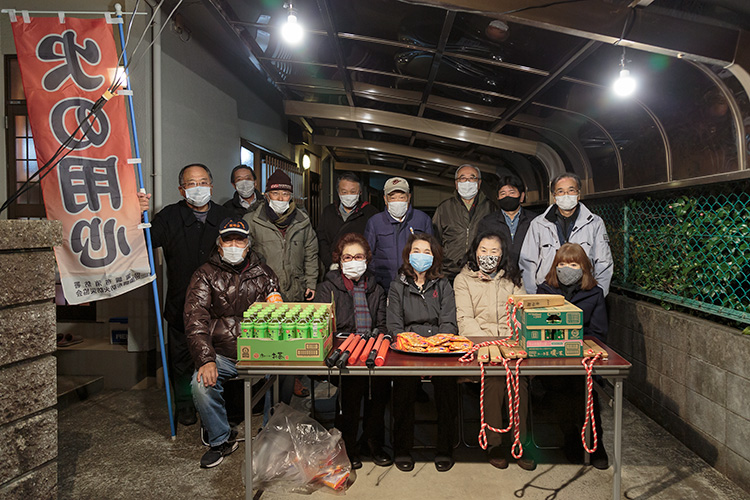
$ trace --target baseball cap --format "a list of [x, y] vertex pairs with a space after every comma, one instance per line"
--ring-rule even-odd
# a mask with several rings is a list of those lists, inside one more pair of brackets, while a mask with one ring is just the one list
[[402, 191], [409, 194], [409, 186], [408, 182], [404, 179], [400, 177], [394, 177], [387, 180], [384, 187], [384, 192], [386, 196], [395, 191]]
[[249, 237], [249, 225], [244, 219], [240, 218], [225, 218], [221, 223], [219, 231], [219, 235], [222, 236], [233, 234], [240, 235], [246, 238]]

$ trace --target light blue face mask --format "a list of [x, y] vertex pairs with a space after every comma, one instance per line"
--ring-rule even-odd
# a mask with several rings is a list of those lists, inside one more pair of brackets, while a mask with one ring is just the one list
[[409, 255], [409, 262], [413, 268], [417, 272], [425, 272], [432, 266], [433, 262], [433, 256], [428, 254], [422, 253], [413, 253]]

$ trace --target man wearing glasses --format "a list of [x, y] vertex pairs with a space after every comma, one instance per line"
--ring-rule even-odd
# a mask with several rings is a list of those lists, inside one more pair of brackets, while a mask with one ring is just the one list
[[594, 270], [594, 277], [606, 296], [608, 292], [613, 272], [613, 262], [609, 245], [609, 240], [603, 220], [599, 216], [592, 213], [584, 204], [580, 203], [581, 180], [575, 173], [564, 173], [555, 177], [550, 184], [550, 190], [556, 202], [532, 221], [522, 246], [519, 261], [525, 287], [529, 294], [536, 293], [538, 284], [543, 283], [554, 259], [556, 252], [564, 242], [576, 243], [582, 246], [592, 263]]
[[444, 252], [443, 271], [444, 275], [452, 282], [461, 269], [461, 263], [464, 257], [477, 233], [477, 228], [481, 220], [495, 210], [491, 201], [480, 191], [481, 183], [481, 173], [479, 169], [469, 164], [464, 164], [457, 169], [455, 176], [456, 194], [438, 205], [432, 220], [435, 234], [443, 247]]
[[[165, 207], [154, 216], [151, 224], [152, 248], [161, 247], [166, 261], [168, 286], [164, 307], [164, 316], [168, 323], [168, 351], [178, 422], [184, 425], [196, 424], [197, 419], [190, 388], [193, 369], [193, 361], [187, 345], [183, 316], [186, 291], [191, 277], [195, 270], [207, 261], [216, 244], [221, 222], [232, 215], [232, 211], [211, 201], [212, 189], [212, 175], [207, 166], [200, 164], [190, 164], [180, 170], [178, 190], [184, 199]], [[148, 210], [150, 194], [138, 194], [142, 211]]]

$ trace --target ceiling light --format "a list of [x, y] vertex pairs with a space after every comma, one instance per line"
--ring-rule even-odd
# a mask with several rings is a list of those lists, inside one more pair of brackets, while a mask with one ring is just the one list
[[623, 46], [623, 50], [620, 63], [620, 70], [618, 79], [613, 83], [613, 90], [619, 97], [627, 97], [631, 95], [635, 92], [637, 85], [636, 80], [630, 75], [630, 71], [625, 68], [626, 59], [625, 56], [625, 49]]
[[294, 9], [291, 2], [284, 5], [284, 8], [288, 9], [288, 14], [286, 23], [282, 27], [282, 37], [289, 45], [296, 45], [300, 43], [304, 37], [304, 30], [297, 18], [297, 13]]
[[637, 86], [636, 80], [631, 76], [629, 70], [625, 69], [622, 69], [619, 74], [619, 78], [614, 82], [613, 87], [614, 92], [619, 96], [624, 97], [630, 96], [634, 93]]

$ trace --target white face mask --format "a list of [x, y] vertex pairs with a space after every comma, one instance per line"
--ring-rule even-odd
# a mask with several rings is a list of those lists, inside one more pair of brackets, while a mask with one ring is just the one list
[[289, 201], [272, 200], [268, 200], [269, 205], [274, 212], [278, 215], [281, 215], [287, 211], [290, 205]]
[[459, 182], [457, 185], [457, 190], [462, 199], [472, 199], [476, 196], [478, 192], [479, 186], [478, 182], [464, 181], [466, 182]]
[[367, 268], [367, 264], [366, 260], [359, 261], [353, 260], [349, 262], [342, 262], [341, 267], [344, 276], [352, 280], [357, 280], [363, 275]]
[[563, 195], [561, 196], [555, 196], [556, 203], [558, 207], [563, 210], [572, 210], [577, 206], [578, 202], [578, 195]]
[[192, 205], [199, 208], [204, 206], [210, 201], [211, 197], [211, 187], [207, 186], [198, 186], [194, 187], [185, 189], [185, 197], [188, 202]]
[[222, 247], [222, 260], [232, 265], [236, 265], [242, 262], [245, 256], [245, 252], [248, 247], [243, 247], [230, 246], [226, 247]]
[[342, 203], [345, 208], [349, 208], [350, 209], [354, 207], [357, 203], [359, 199], [359, 194], [355, 194], [357, 195], [340, 195], [340, 198]]
[[241, 180], [236, 182], [235, 187], [237, 191], [242, 198], [249, 198], [253, 196], [254, 192], [254, 181], [248, 180]]
[[389, 213], [392, 217], [396, 219], [400, 219], [405, 216], [405, 215], [408, 210], [408, 202], [404, 201], [395, 201], [387, 203], [387, 209]]

